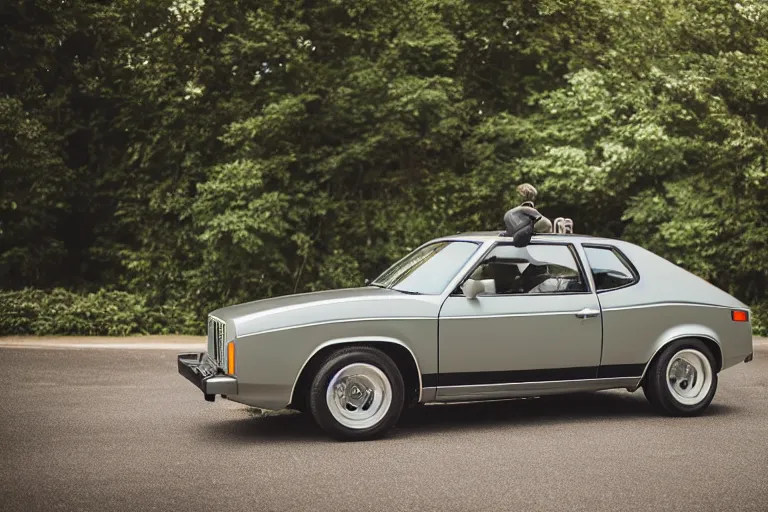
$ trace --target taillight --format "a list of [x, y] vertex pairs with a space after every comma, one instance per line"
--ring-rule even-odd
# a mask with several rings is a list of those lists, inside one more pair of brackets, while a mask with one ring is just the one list
[[235, 370], [235, 346], [234, 341], [230, 341], [227, 346], [227, 373], [234, 376]]
[[736, 322], [745, 322], [749, 321], [749, 316], [747, 311], [741, 310], [732, 310], [731, 312], [732, 320]]

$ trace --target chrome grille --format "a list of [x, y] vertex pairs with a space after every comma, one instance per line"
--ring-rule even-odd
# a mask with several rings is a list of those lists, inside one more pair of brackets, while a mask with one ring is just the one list
[[225, 348], [226, 332], [226, 326], [225, 322], [215, 317], [209, 316], [208, 321], [208, 345], [209, 353], [214, 361], [219, 367], [224, 368], [226, 367], [226, 352]]

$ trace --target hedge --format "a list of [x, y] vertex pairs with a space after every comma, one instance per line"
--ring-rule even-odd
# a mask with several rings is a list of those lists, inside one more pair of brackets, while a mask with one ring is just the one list
[[[180, 304], [150, 305], [144, 296], [125, 292], [103, 290], [93, 293], [79, 293], [57, 288], [52, 290], [25, 289], [18, 291], [0, 291], [0, 335], [97, 335], [120, 336], [135, 334], [204, 334], [205, 326], [204, 318], [192, 308]], [[768, 335], [768, 303], [752, 304], [752, 317], [753, 332], [757, 335]]]
[[751, 305], [752, 313], [752, 325], [753, 333], [758, 336], [768, 336], [768, 302], [764, 302]]
[[101, 290], [94, 293], [78, 293], [59, 288], [51, 290], [25, 289], [17, 291], [0, 291], [0, 335], [97, 335], [120, 336], [135, 334], [204, 334], [204, 320], [190, 309], [177, 304], [149, 305], [144, 297], [126, 292]]

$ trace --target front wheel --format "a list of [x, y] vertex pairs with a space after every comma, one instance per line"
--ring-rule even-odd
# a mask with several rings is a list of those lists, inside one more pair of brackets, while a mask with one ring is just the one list
[[373, 348], [361, 347], [343, 349], [333, 353], [321, 366], [313, 379], [309, 395], [309, 405], [316, 422], [333, 437], [343, 440], [367, 440], [382, 436], [397, 422], [403, 408], [405, 394], [403, 379], [395, 363], [384, 353]]
[[709, 406], [715, 394], [717, 386], [717, 376], [714, 357], [708, 347], [698, 339], [683, 339], [671, 343], [654, 361], [649, 368], [643, 388], [645, 393], [651, 404], [665, 413], [674, 416], [692, 416], [700, 413]]

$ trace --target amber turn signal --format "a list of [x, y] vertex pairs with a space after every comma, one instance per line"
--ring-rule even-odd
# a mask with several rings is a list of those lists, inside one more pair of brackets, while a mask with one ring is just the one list
[[227, 351], [227, 373], [231, 375], [235, 374], [235, 348], [234, 341], [228, 342]]
[[733, 321], [738, 322], [747, 322], [749, 319], [747, 311], [741, 310], [732, 310], [731, 314], [732, 318]]

